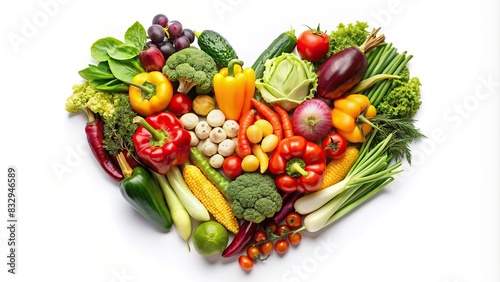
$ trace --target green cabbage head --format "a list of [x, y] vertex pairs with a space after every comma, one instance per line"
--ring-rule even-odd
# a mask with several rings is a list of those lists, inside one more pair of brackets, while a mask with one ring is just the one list
[[269, 103], [279, 105], [288, 111], [295, 108], [306, 100], [313, 98], [317, 88], [317, 76], [313, 65], [310, 61], [303, 60], [293, 53], [283, 53], [282, 55], [266, 61], [263, 76], [261, 79], [256, 80], [256, 87], [260, 92], [264, 100]]

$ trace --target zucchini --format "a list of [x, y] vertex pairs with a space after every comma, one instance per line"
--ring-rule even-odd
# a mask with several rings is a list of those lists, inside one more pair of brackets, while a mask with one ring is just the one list
[[256, 76], [256, 80], [262, 78], [264, 72], [265, 66], [265, 62], [269, 59], [277, 57], [283, 53], [291, 53], [294, 49], [297, 42], [297, 38], [295, 34], [295, 30], [291, 28], [291, 30], [281, 33], [262, 53], [257, 59], [252, 66]]
[[212, 30], [205, 30], [201, 32], [195, 32], [198, 41], [198, 45], [200, 49], [208, 54], [212, 57], [219, 67], [227, 67], [230, 60], [238, 58], [236, 52], [227, 39], [217, 32]]

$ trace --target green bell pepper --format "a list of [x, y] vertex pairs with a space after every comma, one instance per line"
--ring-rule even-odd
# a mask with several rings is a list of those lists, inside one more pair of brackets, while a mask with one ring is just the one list
[[142, 166], [136, 166], [133, 170], [127, 162], [122, 152], [117, 157], [120, 167], [125, 178], [120, 183], [120, 191], [125, 200], [132, 205], [134, 209], [150, 222], [162, 231], [169, 231], [173, 223], [173, 221], [162, 191], [158, 183], [149, 170]]

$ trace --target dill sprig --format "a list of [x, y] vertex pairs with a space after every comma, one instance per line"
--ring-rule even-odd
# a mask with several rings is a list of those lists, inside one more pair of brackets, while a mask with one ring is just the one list
[[387, 147], [387, 154], [391, 156], [395, 161], [399, 161], [405, 158], [410, 165], [411, 163], [411, 153], [410, 144], [416, 140], [427, 138], [415, 125], [415, 120], [411, 118], [392, 118], [382, 114], [380, 114], [370, 120], [373, 123], [378, 127], [375, 134], [374, 139], [372, 142], [373, 146], [383, 141], [391, 132], [393, 135]]

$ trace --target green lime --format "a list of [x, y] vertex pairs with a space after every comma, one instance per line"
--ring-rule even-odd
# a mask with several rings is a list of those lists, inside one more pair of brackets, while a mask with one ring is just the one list
[[202, 223], [195, 228], [192, 239], [194, 248], [200, 255], [205, 256], [211, 256], [221, 254], [227, 246], [229, 238], [228, 237], [228, 233], [226, 229], [223, 225], [216, 221], [211, 220]]

